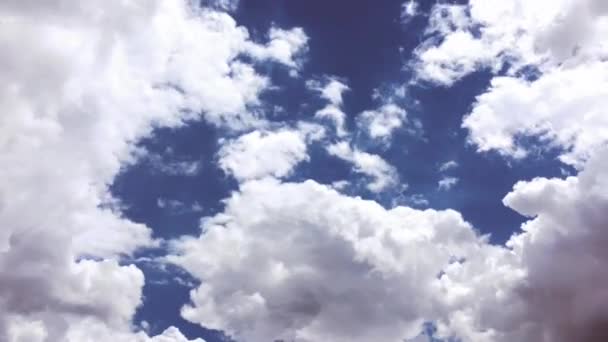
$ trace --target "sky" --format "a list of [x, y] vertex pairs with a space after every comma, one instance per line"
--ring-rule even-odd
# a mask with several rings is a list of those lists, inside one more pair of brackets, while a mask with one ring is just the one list
[[379, 0], [163, 0], [51, 1], [7, 0], [0, 5], [0, 342], [469, 342], [601, 342], [608, 340], [608, 116], [608, 5], [604, 0]]

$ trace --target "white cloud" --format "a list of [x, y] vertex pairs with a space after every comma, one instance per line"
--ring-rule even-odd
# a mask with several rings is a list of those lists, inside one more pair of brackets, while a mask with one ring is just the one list
[[[431, 37], [417, 49], [418, 62], [417, 71], [421, 78], [448, 85], [465, 75], [482, 67], [490, 67], [495, 71], [508, 65], [507, 75], [494, 78], [488, 91], [478, 97], [473, 109], [462, 125], [470, 131], [470, 140], [482, 151], [496, 150], [505, 155], [517, 158], [525, 157], [529, 150], [528, 146], [517, 141], [521, 137], [536, 137], [549, 146], [563, 149], [560, 158], [563, 162], [579, 167], [594, 149], [606, 143], [608, 124], [603, 110], [608, 105], [606, 91], [608, 45], [603, 37], [608, 36], [608, 7], [598, 0], [521, 1], [474, 0], [468, 5], [435, 5], [427, 32]], [[539, 69], [537, 77], [528, 81], [524, 67]], [[472, 31], [478, 26], [479, 34]]]
[[342, 111], [343, 97], [344, 92], [349, 90], [349, 87], [337, 78], [328, 77], [321, 81], [312, 80], [307, 82], [307, 87], [312, 90], [320, 92], [322, 98], [329, 102], [324, 108], [316, 112], [315, 117], [320, 118], [328, 118], [335, 123], [337, 136], [343, 136], [347, 134], [345, 127], [345, 122], [346, 114]]
[[514, 341], [530, 342], [543, 341], [562, 342], [573, 341], [594, 342], [604, 341], [608, 335], [606, 328], [608, 295], [606, 291], [608, 279], [604, 271], [608, 258], [604, 244], [608, 236], [605, 226], [608, 205], [607, 150], [603, 150], [592, 157], [578, 176], [561, 179], [538, 178], [531, 181], [518, 183], [504, 199], [505, 204], [531, 219], [522, 226], [523, 232], [514, 235], [508, 243], [508, 249], [500, 247], [484, 257], [470, 258], [454, 267], [447, 269], [441, 280], [452, 309], [447, 319], [440, 324], [440, 331], [445, 337], [456, 332], [465, 340], [501, 342]]
[[257, 44], [251, 42], [247, 44], [247, 53], [261, 60], [273, 60], [297, 70], [301, 68], [302, 63], [300, 56], [306, 52], [307, 47], [308, 37], [301, 28], [296, 28], [289, 30], [284, 30], [273, 26], [268, 33], [269, 42], [264, 46]]
[[523, 231], [513, 236], [506, 247], [488, 244], [454, 211], [417, 210], [402, 207], [386, 210], [374, 202], [346, 196], [313, 181], [283, 184], [269, 179], [245, 183], [226, 203], [226, 211], [204, 221], [200, 238], [185, 238], [173, 244], [174, 255], [169, 258], [202, 281], [203, 285], [191, 293], [192, 304], [184, 307], [182, 313], [186, 319], [211, 327], [224, 329], [234, 337], [254, 342], [281, 339], [303, 342], [324, 340], [339, 341], [397, 341], [418, 338], [422, 322], [433, 321], [437, 326], [436, 338], [458, 337], [464, 341], [503, 342], [571, 341], [598, 342], [606, 339], [606, 309], [608, 278], [603, 270], [608, 258], [603, 244], [608, 238], [605, 229], [605, 213], [608, 208], [608, 148], [590, 158], [578, 176], [565, 179], [539, 179], [518, 183], [504, 200], [505, 204], [531, 219], [522, 226]]
[[279, 340], [304, 342], [319, 341], [351, 342], [386, 341], [400, 341], [417, 336], [426, 317], [434, 317], [441, 304], [435, 292], [438, 273], [450, 264], [452, 258], [469, 257], [483, 242], [455, 211], [416, 210], [404, 207], [386, 210], [376, 203], [342, 195], [330, 188], [311, 181], [295, 184], [266, 179], [244, 183], [240, 191], [227, 200], [225, 211], [205, 221], [203, 225], [204, 233], [198, 238], [188, 237], [174, 244], [175, 255], [169, 258], [201, 280], [203, 285], [191, 293], [192, 304], [184, 307], [181, 313], [185, 318], [211, 328], [222, 329], [238, 340], [257, 342]]
[[[578, 176], [565, 179], [548, 179], [540, 178], [527, 182], [519, 182], [504, 200], [505, 204], [522, 214], [532, 218], [522, 226], [524, 233], [513, 237], [508, 244], [521, 256], [528, 275], [526, 283], [520, 286], [517, 299], [525, 305], [524, 316], [514, 317], [520, 325], [525, 318], [532, 327], [525, 341], [538, 340], [542, 334], [548, 340], [559, 342], [574, 341], [600, 341], [608, 338], [608, 311], [606, 307], [608, 300], [608, 277], [604, 271], [608, 258], [604, 243], [608, 238], [606, 230], [606, 211], [608, 207], [608, 158], [608, 150], [604, 149], [593, 157]], [[561, 297], [569, 300], [554, 300]]]
[[[135, 156], [133, 144], [159, 126], [177, 126], [201, 113], [211, 122], [236, 128], [250, 125], [260, 119], [247, 114], [247, 107], [258, 104], [258, 96], [270, 81], [254, 72], [253, 66], [235, 60], [251, 46], [246, 29], [237, 27], [233, 19], [226, 14], [192, 8], [184, 1], [163, 0], [141, 1], [10, 1], [0, 2], [0, 47], [0, 111], [0, 227], [0, 341], [45, 338], [49, 341], [101, 341], [93, 329], [74, 332], [79, 327], [102, 326], [107, 336], [120, 336], [125, 341], [150, 340], [146, 335], [131, 333], [131, 319], [141, 299], [144, 276], [137, 267], [117, 264], [121, 255], [128, 255], [140, 247], [156, 245], [148, 228], [124, 218], [120, 210], [106, 204], [115, 202], [107, 188], [124, 164], [133, 163]], [[186, 341], [171, 331], [169, 335], [153, 341]], [[290, 65], [286, 58], [273, 58]], [[272, 41], [265, 49], [274, 50]]]
[[359, 127], [364, 130], [366, 130], [370, 137], [386, 141], [390, 141], [393, 131], [403, 126], [406, 121], [407, 114], [405, 110], [394, 104], [386, 104], [375, 110], [361, 112], [357, 118]]
[[[490, 92], [480, 97], [464, 124], [479, 150], [495, 149], [514, 156], [527, 150], [513, 138], [519, 135], [541, 135], [545, 140], [567, 149], [561, 159], [582, 169], [576, 177], [534, 180], [517, 184], [503, 202], [530, 219], [505, 247], [488, 245], [456, 211], [416, 210], [404, 207], [387, 210], [374, 202], [349, 197], [311, 181], [298, 184], [281, 184], [277, 179], [254, 179], [268, 173], [280, 177], [289, 173], [302, 158], [301, 145], [295, 143], [296, 159], [242, 178], [241, 189], [227, 200], [224, 212], [204, 221], [202, 236], [172, 242], [176, 253], [170, 259], [203, 281], [181, 314], [190, 320], [253, 342], [283, 338], [299, 341], [397, 341], [418, 336], [422, 322], [436, 321], [439, 336], [456, 336], [471, 342], [605, 341], [607, 332], [606, 219], [608, 184], [606, 141], [605, 100], [605, 15], [608, 6], [598, 0], [552, 2], [472, 0], [469, 15], [456, 8], [445, 26], [438, 24], [436, 30], [482, 56], [461, 54], [447, 38], [428, 59], [430, 79], [448, 84], [482, 64], [493, 67], [497, 56], [514, 59], [514, 67], [534, 62], [543, 72], [537, 82], [497, 77]], [[277, 61], [297, 70], [299, 52], [305, 45], [301, 30], [273, 31], [268, 44], [255, 46], [229, 15], [192, 9], [174, 0], [79, 2], [46, 1], [40, 2], [10, 0], [0, 3], [0, 47], [0, 134], [0, 341], [134, 342], [184, 342], [188, 340], [173, 327], [156, 337], [133, 330], [131, 319], [140, 302], [144, 276], [136, 266], [119, 263], [120, 255], [129, 255], [139, 247], [155, 245], [148, 228], [125, 219], [119, 209], [107, 206], [114, 200], [107, 189], [122, 166], [135, 161], [134, 143], [159, 126], [177, 126], [201, 113], [212, 123], [236, 128], [251, 127], [263, 119], [247, 113], [270, 81], [236, 58], [242, 54]], [[328, 148], [329, 153], [353, 163], [356, 171], [373, 178], [368, 188], [374, 192], [398, 183], [396, 170], [379, 156], [363, 152], [343, 141]], [[338, 129], [344, 125], [340, 107], [345, 86], [334, 83], [319, 90], [332, 106]], [[483, 24], [480, 37], [467, 31], [471, 24]], [[257, 143], [283, 130], [258, 134]], [[297, 134], [320, 136], [300, 126]], [[234, 153], [248, 153], [249, 145]]]
[[489, 63], [494, 57], [493, 53], [469, 32], [461, 31], [457, 31], [447, 36], [440, 46], [422, 46], [418, 53], [418, 57], [420, 61], [416, 71], [421, 79], [433, 81], [445, 85], [450, 85], [462, 77], [478, 69], [485, 63]]
[[450, 160], [440, 165], [439, 170], [441, 172], [445, 172], [449, 170], [451, 170], [458, 167], [459, 166], [458, 162], [454, 160]]
[[380, 156], [361, 151], [356, 148], [353, 149], [347, 142], [341, 142], [328, 146], [327, 150], [329, 154], [350, 162], [355, 166], [354, 172], [363, 174], [372, 178], [372, 180], [366, 187], [373, 192], [380, 192], [391, 186], [397, 185], [399, 181], [397, 172], [395, 168], [384, 160]]
[[[445, 39], [427, 41], [417, 52], [435, 54], [435, 60], [421, 58], [420, 77], [448, 85], [479, 67], [490, 67], [495, 71], [508, 60], [507, 76], [495, 77], [489, 90], [478, 97], [472, 111], [462, 124], [469, 130], [471, 142], [481, 151], [495, 150], [512, 157], [522, 157], [529, 153], [530, 145], [520, 141], [521, 137], [537, 137], [546, 146], [561, 149], [560, 160], [580, 169], [579, 175], [561, 179], [539, 178], [517, 184], [504, 200], [505, 205], [530, 218], [505, 246], [448, 267], [440, 279], [444, 299], [450, 307], [445, 317], [438, 320], [438, 336], [458, 336], [465, 341], [522, 342], [548, 341], [555, 342], [578, 341], [590, 342], [603, 341], [608, 338], [606, 305], [608, 298], [605, 290], [608, 280], [602, 270], [608, 262], [608, 256], [601, 244], [608, 239], [604, 229], [608, 205], [607, 152], [608, 128], [606, 119], [606, 65], [608, 19], [606, 1], [482, 1], [472, 0], [466, 16], [473, 25], [480, 25], [480, 35], [472, 34], [466, 20], [461, 25], [448, 23], [435, 31]], [[470, 54], [451, 49], [450, 39], [468, 36]], [[516, 73], [528, 64], [539, 71], [536, 79], [530, 80]]]
[[580, 165], [592, 150], [608, 142], [608, 116], [606, 110], [608, 103], [608, 62], [595, 62], [572, 68], [558, 68], [547, 72], [535, 81], [528, 81], [510, 77], [497, 77], [492, 82], [492, 86], [486, 93], [479, 96], [470, 114], [464, 119], [463, 126], [469, 130], [471, 141], [482, 151], [495, 150], [514, 157], [521, 157], [526, 155], [529, 146], [517, 142], [517, 136], [537, 136], [550, 146], [557, 146], [565, 149], [560, 158], [564, 162], [574, 165]]
[[325, 99], [330, 103], [337, 106], [341, 106], [343, 103], [343, 96], [344, 92], [350, 90], [350, 88], [340, 80], [334, 77], [327, 77], [321, 81], [312, 80], [307, 82], [307, 87], [312, 90], [320, 92], [321, 96]]
[[227, 173], [231, 174], [239, 181], [261, 178], [269, 176], [280, 178], [287, 176], [291, 173], [296, 165], [309, 159], [307, 151], [307, 140], [319, 138], [318, 134], [323, 134], [321, 127], [308, 126], [301, 130], [289, 129], [281, 129], [277, 131], [254, 131], [224, 144], [219, 153], [219, 166]]
[[[96, 261], [84, 260], [74, 264], [68, 260], [50, 270], [48, 264], [31, 265], [24, 255], [15, 255], [19, 251], [24, 252], [25, 247], [31, 248], [26, 252], [33, 253], [32, 248], [40, 248], [32, 237], [19, 237], [20, 241], [15, 241], [14, 246], [15, 253], [5, 253], [1, 261], [2, 267], [13, 266], [13, 272], [9, 275], [3, 275], [3, 286], [1, 291], [3, 316], [0, 323], [2, 340], [11, 342], [32, 341], [66, 341], [70, 342], [93, 341], [111, 342], [110, 336], [121, 337], [118, 341], [151, 341], [144, 333], [134, 334], [130, 331], [128, 323], [141, 299], [141, 289], [144, 279], [140, 270], [133, 266], [120, 266], [114, 261]], [[48, 278], [45, 283], [34, 281], [38, 272], [43, 273]], [[39, 251], [35, 257], [48, 257], [48, 251]], [[188, 341], [184, 338], [159, 340], [169, 342]]]
[[402, 4], [401, 17], [401, 21], [404, 23], [410, 22], [409, 21], [418, 14], [418, 10], [419, 4], [414, 0], [410, 0]]
[[151, 338], [143, 332], [133, 333], [118, 332], [112, 330], [98, 322], [84, 319], [71, 326], [65, 342], [206, 342], [200, 338], [192, 340], [187, 339], [178, 329], [171, 327], [160, 334]]
[[340, 137], [344, 136], [348, 133], [345, 128], [345, 122], [346, 114], [338, 107], [334, 105], [330, 104], [315, 113], [315, 117], [320, 118], [326, 118], [334, 122], [336, 129], [336, 134]]
[[[488, 67], [496, 71], [508, 63], [511, 72], [515, 72], [524, 66], [532, 64], [544, 71], [559, 65], [578, 65], [587, 61], [604, 58], [608, 52], [608, 45], [603, 38], [608, 34], [608, 9], [601, 0], [583, 0], [531, 1], [519, 0], [507, 2], [498, 0], [472, 0], [469, 5], [436, 5], [432, 11], [428, 32], [430, 38], [417, 49], [418, 62], [417, 71], [420, 78], [446, 85], [450, 85], [463, 76], [483, 66]], [[479, 34], [473, 34], [473, 27], [479, 27]]]
[[438, 190], [447, 191], [454, 187], [457, 183], [458, 183], [459, 179], [455, 177], [443, 177], [442, 179], [438, 181]]

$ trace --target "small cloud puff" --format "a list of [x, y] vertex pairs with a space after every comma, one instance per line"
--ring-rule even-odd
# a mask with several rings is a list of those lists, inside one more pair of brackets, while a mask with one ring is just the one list
[[459, 181], [459, 179], [455, 177], [445, 177], [438, 181], [438, 190], [443, 191], [447, 191], [454, 187]]

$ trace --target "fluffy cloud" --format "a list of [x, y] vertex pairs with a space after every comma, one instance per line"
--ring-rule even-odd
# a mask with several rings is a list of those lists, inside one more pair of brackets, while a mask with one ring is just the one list
[[[272, 51], [263, 56], [293, 66], [279, 41], [290, 37], [276, 34], [268, 45], [253, 45], [245, 29], [238, 27], [227, 14], [192, 8], [184, 1], [161, 0], [145, 1], [43, 1], [9, 1], [0, 3], [0, 47], [0, 110], [4, 113], [0, 119], [0, 301], [0, 341], [51, 341], [150, 340], [144, 333], [133, 335], [130, 325], [131, 318], [140, 301], [144, 277], [136, 267], [118, 264], [120, 255], [128, 255], [140, 247], [155, 245], [148, 227], [124, 219], [107, 188], [122, 167], [134, 160], [134, 143], [159, 126], [176, 126], [203, 113], [205, 118], [215, 124], [226, 124], [236, 128], [249, 125], [259, 119], [247, 114], [247, 107], [258, 103], [258, 95], [268, 84], [268, 79], [255, 73], [253, 67], [236, 60], [239, 55], [248, 54], [252, 48]], [[171, 330], [152, 341], [186, 341], [180, 334]]]
[[358, 116], [358, 123], [360, 128], [366, 130], [370, 137], [376, 139], [380, 139], [389, 142], [393, 131], [401, 127], [406, 120], [406, 116], [407, 114], [405, 110], [394, 104], [386, 104], [375, 110], [365, 111]]
[[[564, 150], [562, 160], [580, 168], [578, 176], [561, 179], [539, 179], [518, 183], [503, 203], [530, 218], [506, 246], [492, 246], [455, 212], [398, 207], [388, 210], [374, 202], [346, 196], [316, 182], [284, 183], [264, 176], [285, 177], [306, 157], [306, 143], [318, 135], [309, 128], [258, 130], [231, 141], [220, 151], [220, 165], [241, 182], [240, 190], [226, 201], [225, 211], [203, 221], [201, 236], [173, 241], [170, 261], [185, 268], [202, 281], [181, 313], [187, 319], [252, 342], [280, 339], [302, 341], [398, 341], [417, 337], [423, 322], [435, 321], [438, 335], [476, 342], [594, 342], [607, 340], [608, 306], [605, 241], [608, 198], [605, 103], [606, 5], [602, 0], [523, 1], [473, 0], [469, 6], [438, 5], [431, 16], [430, 39], [418, 51], [421, 78], [447, 84], [480, 67], [498, 68], [510, 61], [510, 75], [495, 79], [489, 92], [479, 97], [463, 124], [480, 151], [497, 150], [512, 157], [526, 154], [527, 146], [518, 142], [518, 136], [536, 136]], [[133, 144], [160, 126], [177, 126], [200, 115], [211, 123], [237, 129], [258, 125], [263, 119], [247, 113], [270, 82], [238, 57], [278, 62], [297, 72], [301, 65], [300, 53], [307, 45], [303, 31], [272, 28], [265, 44], [254, 43], [228, 14], [191, 8], [182, 0], [81, 2], [8, 0], [0, 3], [0, 72], [0, 228], [0, 341], [188, 342], [175, 327], [153, 337], [131, 326], [133, 314], [140, 303], [144, 274], [135, 266], [122, 264], [119, 256], [131, 254], [139, 247], [156, 245], [148, 228], [125, 219], [107, 189], [122, 167], [137, 158]], [[367, 188], [376, 192], [398, 183], [396, 170], [380, 157], [341, 142], [328, 147], [329, 153], [352, 163], [357, 172], [373, 178]], [[330, 104], [316, 115], [333, 119], [339, 135], [345, 135], [342, 95], [348, 88], [337, 79], [311, 84]], [[514, 78], [521, 66], [530, 64], [540, 69], [538, 80]], [[378, 129], [378, 137], [391, 133]]]
[[473, 109], [462, 124], [470, 131], [470, 140], [482, 151], [496, 150], [503, 154], [518, 158], [523, 157], [529, 152], [529, 147], [519, 141], [521, 137], [534, 137], [551, 147], [556, 147], [563, 150], [560, 157], [563, 162], [579, 167], [594, 149], [606, 143], [608, 123], [603, 109], [608, 105], [606, 91], [608, 45], [603, 37], [608, 36], [608, 8], [603, 1], [594, 0], [574, 1], [570, 0], [548, 1], [473, 1], [466, 5], [436, 5], [432, 11], [427, 32], [431, 37], [417, 49], [417, 72], [421, 78], [449, 85], [463, 76], [482, 67], [488, 67], [496, 71], [506, 68], [506, 75], [494, 78], [488, 91], [478, 97]]
[[[608, 278], [604, 270], [608, 259], [605, 249], [608, 194], [605, 105], [605, 43], [600, 38], [605, 31], [607, 6], [598, 0], [523, 1], [473, 0], [468, 6], [437, 4], [430, 18], [429, 39], [417, 50], [420, 78], [448, 85], [482, 66], [497, 71], [507, 65], [507, 75], [495, 78], [489, 91], [479, 97], [462, 125], [469, 130], [471, 142], [481, 151], [496, 150], [513, 157], [524, 156], [530, 148], [518, 138], [532, 136], [563, 150], [560, 160], [578, 167], [579, 175], [563, 179], [540, 178], [516, 184], [503, 203], [529, 219], [504, 247], [490, 244], [454, 211], [417, 210], [403, 206], [388, 210], [373, 202], [342, 195], [312, 181], [296, 184], [270, 179], [247, 181], [226, 202], [225, 211], [203, 221], [201, 237], [175, 241], [170, 261], [183, 267], [203, 282], [191, 295], [192, 302], [181, 310], [186, 319], [214, 328], [224, 329], [235, 338], [255, 342], [277, 339], [301, 341], [378, 341], [429, 340], [426, 334], [419, 334], [423, 322], [433, 321], [437, 328], [435, 337], [476, 342], [596, 342], [608, 340]], [[353, 163], [357, 171], [379, 180], [395, 171], [384, 160], [341, 142], [328, 147], [329, 153]], [[324, 97], [339, 109], [342, 90], [325, 93]], [[539, 69], [536, 76], [525, 73], [524, 65]]]
[[[419, 48], [420, 77], [447, 85], [479, 67], [489, 67], [495, 70], [507, 65], [507, 75], [494, 78], [488, 91], [478, 97], [471, 112], [462, 123], [470, 131], [469, 139], [481, 151], [495, 150], [510, 157], [524, 157], [533, 149], [549, 147], [558, 149], [561, 161], [581, 169], [578, 176], [562, 179], [539, 178], [517, 184], [504, 200], [505, 205], [530, 218], [501, 251], [500, 256], [487, 256], [484, 263], [472, 258], [447, 270], [441, 278], [447, 297], [456, 298], [464, 306], [454, 307], [438, 327], [443, 336], [455, 335], [469, 341], [549, 341], [554, 342], [577, 341], [593, 342], [607, 340], [606, 279], [602, 270], [608, 261], [606, 254], [600, 246], [608, 237], [605, 231], [608, 185], [606, 170], [608, 131], [606, 116], [606, 65], [608, 18], [608, 8], [603, 1], [474, 1], [467, 6], [449, 6], [453, 11], [467, 10], [463, 15], [445, 15], [449, 19], [444, 25], [432, 24], [431, 33], [441, 36], [438, 44], [432, 38]], [[459, 52], [452, 49], [451, 40], [465, 37], [469, 48]], [[525, 137], [538, 138], [542, 144], [526, 144]], [[526, 66], [536, 70], [535, 76], [524, 70]], [[480, 24], [478, 35], [470, 29]], [[467, 53], [480, 50], [484, 53]]]
[[353, 149], [348, 142], [341, 142], [328, 146], [327, 150], [329, 154], [350, 162], [355, 166], [354, 171], [373, 178], [371, 182], [366, 186], [371, 192], [380, 192], [390, 186], [397, 185], [399, 180], [396, 169], [379, 156], [362, 151], [356, 148]]
[[447, 269], [441, 279], [444, 294], [451, 305], [447, 319], [439, 326], [444, 336], [456, 335], [468, 341], [516, 341], [529, 342], [542, 341], [561, 342], [572, 341], [595, 342], [604, 341], [608, 336], [606, 325], [608, 321], [608, 294], [606, 290], [608, 279], [603, 269], [608, 261], [608, 255], [603, 247], [608, 238], [605, 213], [608, 208], [608, 178], [606, 174], [608, 150], [604, 149], [592, 157], [578, 176], [565, 179], [552, 179], [540, 178], [516, 184], [512, 192], [504, 198], [505, 205], [530, 218], [522, 227], [522, 232], [514, 235], [507, 244], [507, 248], [497, 247], [482, 258], [472, 258]]
[[443, 305], [436, 295], [437, 274], [449, 266], [453, 259], [466, 258], [485, 243], [455, 211], [416, 210], [404, 207], [387, 210], [376, 203], [342, 195], [330, 188], [312, 181], [296, 184], [267, 179], [243, 184], [240, 191], [227, 200], [225, 212], [205, 220], [202, 228], [204, 232], [199, 238], [186, 238], [174, 244], [175, 254], [169, 259], [202, 280], [202, 285], [191, 293], [192, 304], [184, 307], [181, 313], [185, 318], [211, 328], [223, 329], [238, 340], [257, 342], [278, 340], [355, 342], [380, 341], [398, 341], [417, 336], [425, 317], [435, 317]]
[[608, 257], [604, 245], [608, 238], [606, 227], [606, 211], [608, 207], [608, 177], [606, 171], [608, 167], [608, 150], [603, 149], [592, 157], [578, 176], [565, 179], [548, 179], [540, 178], [527, 182], [519, 182], [504, 200], [505, 204], [523, 215], [533, 218], [522, 227], [525, 233], [512, 238], [509, 245], [521, 255], [528, 272], [527, 283], [519, 290], [519, 297], [526, 302], [526, 317], [536, 326], [530, 341], [541, 336], [548, 340], [559, 342], [572, 341], [602, 341], [608, 338], [608, 313], [606, 309], [608, 302], [608, 277], [603, 270], [608, 262]]
[[492, 80], [492, 87], [485, 93], [479, 96], [470, 114], [464, 119], [463, 126], [469, 130], [471, 140], [481, 151], [496, 150], [504, 154], [516, 157], [525, 156], [528, 151], [528, 146], [517, 142], [517, 138], [523, 136], [536, 136], [549, 145], [563, 149], [561, 161], [574, 165], [581, 165], [591, 152], [608, 141], [608, 117], [605, 112], [608, 105], [608, 62], [594, 62], [571, 68], [557, 68], [547, 72], [534, 82], [511, 77], [497, 77]]
[[442, 179], [438, 181], [438, 188], [439, 190], [448, 191], [458, 183], [459, 179], [455, 177], [443, 177]]
[[349, 87], [341, 81], [335, 78], [328, 77], [321, 81], [317, 81], [315, 80], [307, 82], [307, 87], [312, 90], [319, 92], [322, 98], [329, 102], [325, 107], [316, 112], [315, 117], [320, 118], [326, 118], [332, 121], [336, 127], [336, 132], [338, 136], [343, 136], [347, 134], [345, 127], [346, 114], [342, 111], [341, 107], [343, 103], [343, 93], [349, 90]]
[[296, 70], [300, 68], [302, 63], [301, 54], [305, 52], [308, 38], [301, 28], [295, 28], [291, 30], [283, 30], [272, 26], [268, 34], [269, 42], [264, 46], [251, 42], [247, 44], [247, 52], [254, 57], [261, 60], [273, 60], [283, 64]]
[[437, 327], [436, 337], [478, 342], [564, 342], [568, 341], [597, 342], [606, 340], [608, 278], [603, 270], [608, 260], [604, 245], [608, 237], [604, 228], [608, 205], [607, 148], [592, 155], [578, 176], [561, 179], [540, 178], [517, 184], [504, 200], [504, 204], [530, 218], [505, 246], [493, 246], [480, 236], [454, 211], [419, 210], [403, 207], [387, 210], [376, 203], [342, 195], [329, 187], [310, 181], [294, 184], [269, 179], [247, 182], [227, 200], [224, 212], [203, 221], [203, 234], [198, 238], [185, 238], [173, 244], [174, 253], [169, 260], [183, 267], [203, 282], [191, 294], [192, 303], [183, 308], [182, 315], [189, 320], [214, 328], [224, 329], [235, 338], [256, 342], [280, 339], [306, 342], [323, 340], [350, 341], [425, 339], [419, 333], [423, 322], [434, 321]]
[[473, 25], [472, 20], [467, 13], [467, 6], [461, 5], [437, 4], [432, 8], [429, 18], [429, 23], [425, 34], [430, 37], [415, 50], [416, 60], [415, 67], [417, 76], [421, 79], [444, 85], [450, 85], [462, 77], [483, 65], [491, 63], [496, 53], [487, 47], [481, 39], [476, 39], [470, 31]]
[[418, 58], [417, 70], [418, 76], [422, 79], [448, 85], [480, 67], [488, 67], [496, 71], [506, 65], [513, 73], [528, 65], [533, 65], [544, 71], [562, 64], [575, 65], [603, 57], [608, 53], [608, 46], [604, 38], [608, 33], [608, 8], [602, 0], [585, 0], [531, 1], [519, 0], [506, 2], [498, 0], [473, 0], [467, 5], [454, 5], [438, 4], [432, 10], [428, 31], [429, 39], [417, 49], [416, 54]]
[[268, 176], [280, 178], [289, 175], [297, 164], [308, 159], [307, 148], [307, 141], [319, 139], [323, 134], [323, 128], [311, 125], [304, 125], [299, 129], [283, 129], [276, 131], [254, 131], [227, 143], [222, 147], [219, 153], [219, 165], [225, 172], [230, 174], [240, 181], [261, 178]]

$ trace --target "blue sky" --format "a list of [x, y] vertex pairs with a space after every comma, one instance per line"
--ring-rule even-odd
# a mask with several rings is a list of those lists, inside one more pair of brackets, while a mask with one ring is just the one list
[[608, 192], [606, 173], [608, 61], [608, 9], [601, 0], [520, 1], [218, 0], [195, 2], [168, 0], [122, 2], [114, 0], [102, 3], [52, 2], [41, 7], [15, 1], [0, 5], [0, 22], [6, 22], [7, 34], [0, 34], [1, 65], [0, 107], [8, 114], [0, 123], [0, 165], [0, 228], [0, 341], [101, 341], [176, 342], [349, 341], [596, 342], [607, 337], [606, 255]]

